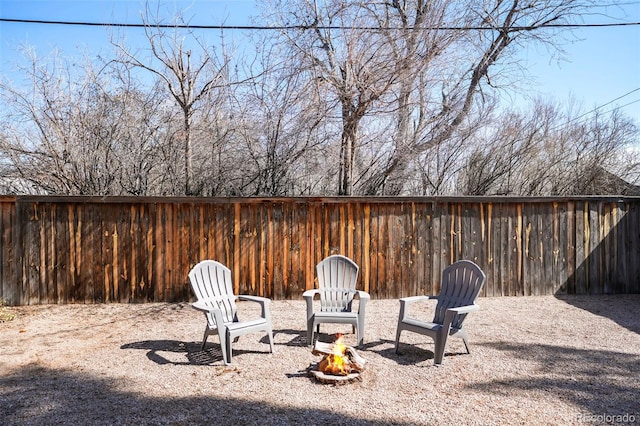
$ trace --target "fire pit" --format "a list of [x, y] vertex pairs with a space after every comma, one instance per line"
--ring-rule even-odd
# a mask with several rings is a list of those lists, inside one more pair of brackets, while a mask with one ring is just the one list
[[312, 351], [313, 355], [322, 355], [323, 357], [319, 363], [310, 367], [309, 374], [321, 383], [336, 384], [342, 384], [360, 380], [366, 363], [365, 359], [358, 355], [354, 348], [343, 344], [340, 334], [335, 343], [331, 344], [317, 341], [316, 342]]

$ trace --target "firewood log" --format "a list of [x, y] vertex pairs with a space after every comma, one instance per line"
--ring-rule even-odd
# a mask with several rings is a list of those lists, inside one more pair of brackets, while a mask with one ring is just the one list
[[348, 346], [346, 350], [346, 354], [351, 362], [351, 366], [350, 364], [351, 369], [359, 372], [365, 369], [366, 360], [357, 353], [353, 347]]

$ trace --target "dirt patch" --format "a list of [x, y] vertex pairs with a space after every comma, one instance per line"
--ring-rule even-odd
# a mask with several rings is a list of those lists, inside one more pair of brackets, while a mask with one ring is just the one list
[[[492, 424], [575, 424], [633, 416], [640, 423], [640, 410], [637, 400], [640, 389], [640, 295], [596, 296], [498, 298], [480, 298], [481, 309], [466, 320], [472, 351], [468, 356], [460, 339], [450, 339], [442, 367], [433, 366], [433, 341], [408, 332], [401, 337], [400, 354], [395, 354], [394, 341], [399, 304], [398, 300], [372, 300], [367, 308], [364, 346], [357, 351], [368, 363], [361, 381], [341, 386], [323, 385], [307, 375], [307, 368], [320, 360], [306, 344], [304, 301], [273, 301], [272, 310], [276, 353], [269, 355], [267, 338], [258, 334], [243, 336], [233, 347], [233, 366], [224, 366], [216, 337], [211, 337], [204, 351], [199, 347], [205, 318], [187, 304], [150, 304], [54, 305], [12, 308], [15, 320], [0, 322], [0, 416], [3, 424], [192, 424], [211, 422], [219, 424]], [[350, 326], [322, 325], [320, 339], [331, 342], [336, 332], [345, 333], [345, 344], [356, 344]], [[248, 318], [258, 313], [250, 303], [242, 302], [239, 310]], [[433, 315], [426, 307], [415, 313], [427, 319]]]

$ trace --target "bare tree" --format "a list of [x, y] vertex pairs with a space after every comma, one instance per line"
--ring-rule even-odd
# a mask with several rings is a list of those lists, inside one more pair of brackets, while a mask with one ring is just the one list
[[463, 4], [446, 0], [428, 1], [397, 1], [367, 4], [367, 11], [371, 21], [380, 28], [379, 33], [391, 54], [389, 59], [395, 65], [394, 72], [396, 79], [389, 101], [388, 110], [395, 113], [395, 123], [388, 139], [392, 142], [386, 151], [386, 160], [363, 183], [363, 193], [372, 195], [380, 193], [394, 195], [402, 193], [404, 184], [408, 181], [409, 169], [413, 169], [411, 163], [422, 153], [415, 149], [420, 143], [419, 139], [428, 128], [430, 131], [440, 123], [441, 117], [430, 111], [433, 107], [432, 92], [434, 88], [443, 85], [447, 68], [447, 61], [453, 61], [451, 57], [443, 57], [442, 53], [462, 36], [465, 29], [452, 27], [452, 15], [462, 20], [467, 12]]
[[[398, 63], [404, 58], [409, 58], [399, 80], [398, 114], [398, 131], [394, 139], [395, 147], [386, 166], [371, 183], [370, 193], [377, 192], [390, 179], [401, 184], [406, 178], [404, 171], [413, 157], [451, 138], [474, 110], [479, 112], [487, 100], [491, 100], [491, 91], [501, 87], [501, 82], [512, 83], [522, 70], [512, 57], [517, 50], [533, 43], [543, 43], [552, 48], [561, 48], [559, 31], [548, 28], [548, 24], [564, 24], [578, 18], [592, 2], [579, 0], [509, 1], [469, 1], [464, 4], [452, 1], [429, 2], [417, 1], [396, 1], [387, 3], [388, 16], [402, 29], [400, 36], [390, 37], [388, 43], [399, 47], [393, 50], [399, 52]], [[414, 123], [409, 132], [408, 119]], [[413, 48], [402, 51], [403, 46]]]
[[78, 78], [71, 73], [72, 66], [56, 53], [46, 60], [38, 58], [32, 50], [27, 50], [31, 66], [23, 71], [30, 81], [30, 87], [22, 89], [3, 82], [0, 86], [0, 93], [7, 108], [4, 117], [5, 123], [3, 143], [1, 149], [11, 166], [12, 178], [31, 183], [37, 192], [60, 194], [98, 194], [107, 195], [112, 193], [120, 166], [115, 154], [113, 134], [114, 128], [106, 124], [113, 121], [113, 99], [100, 88], [109, 85], [92, 71], [90, 65], [86, 64], [88, 72]]
[[480, 112], [485, 101], [490, 99], [491, 91], [499, 87], [504, 76], [510, 82], [514, 79], [512, 71], [521, 72], [516, 62], [511, 62], [514, 52], [532, 43], [546, 43], [552, 48], [557, 46], [559, 29], [548, 25], [569, 23], [578, 18], [593, 1], [589, 0], [545, 0], [522, 2], [518, 0], [471, 0], [464, 2], [449, 0], [430, 1], [414, 0], [379, 2], [290, 0], [279, 3], [271, 15], [276, 23], [286, 28], [283, 32], [291, 57], [304, 70], [312, 70], [314, 77], [329, 87], [339, 107], [342, 126], [340, 168], [338, 194], [351, 194], [353, 187], [353, 169], [361, 124], [377, 105], [389, 105], [388, 111], [395, 111], [396, 123], [386, 161], [377, 160], [378, 170], [367, 169], [368, 177], [361, 180], [362, 192], [369, 194], [382, 193], [402, 193], [402, 186], [412, 161], [422, 153], [452, 138], [472, 113]]
[[327, 89], [338, 106], [338, 115], [341, 125], [340, 147], [337, 194], [342, 195], [351, 195], [353, 190], [354, 166], [359, 140], [359, 132], [361, 123], [374, 104], [391, 86], [396, 78], [387, 48], [375, 31], [366, 29], [370, 22], [363, 13], [365, 9], [362, 3], [344, 1], [324, 2], [303, 0], [299, 1], [280, 1], [273, 9], [272, 19], [280, 23], [294, 22], [298, 27], [283, 31], [282, 36], [290, 48], [288, 52], [291, 60], [298, 64], [301, 70], [308, 73], [320, 85]]
[[[145, 34], [149, 44], [150, 57], [143, 57], [142, 53], [133, 51], [120, 42], [112, 40], [120, 55], [119, 61], [124, 64], [148, 71], [165, 84], [168, 91], [179, 107], [182, 115], [182, 129], [184, 188], [184, 195], [197, 195], [192, 185], [193, 166], [192, 159], [192, 135], [193, 117], [204, 99], [214, 90], [227, 85], [228, 66], [229, 60], [217, 58], [214, 47], [207, 45], [191, 31], [181, 32], [179, 26], [187, 25], [181, 15], [176, 16], [176, 28], [172, 31], [168, 31], [160, 25], [161, 21], [152, 15], [148, 7], [143, 17], [145, 24]], [[188, 39], [190, 47], [186, 44]]]
[[236, 103], [237, 140], [243, 148], [242, 157], [246, 159], [244, 163], [245, 178], [243, 191], [249, 195], [268, 195], [273, 196], [296, 195], [310, 190], [309, 183], [314, 184], [317, 177], [309, 166], [313, 159], [323, 155], [318, 149], [323, 146], [327, 135], [319, 132], [319, 126], [324, 120], [324, 116], [318, 113], [318, 103], [308, 101], [314, 98], [319, 102], [316, 85], [295, 67], [291, 67], [288, 61], [281, 63], [271, 63], [276, 57], [269, 48], [260, 56], [261, 68], [270, 70], [237, 94]]
[[121, 193], [129, 195], [178, 195], [182, 192], [176, 192], [176, 183], [180, 174], [175, 166], [181, 160], [181, 152], [176, 148], [175, 135], [180, 127], [180, 121], [175, 112], [166, 102], [167, 96], [163, 86], [158, 84], [144, 90], [138, 87], [135, 82], [128, 79], [120, 80], [121, 88], [118, 93], [120, 120], [123, 129], [117, 134], [118, 145], [124, 154], [120, 156], [121, 170], [119, 184]]
[[534, 109], [525, 114], [512, 112], [503, 115], [491, 132], [485, 132], [485, 136], [477, 141], [460, 175], [460, 193], [474, 195], [521, 195], [525, 196], [558, 195], [589, 195], [618, 193], [622, 180], [626, 178], [632, 180], [634, 171], [638, 171], [637, 163], [632, 162], [632, 156], [624, 154], [638, 137], [638, 129], [630, 120], [620, 115], [619, 110], [605, 115], [596, 112], [587, 116], [577, 111], [564, 114], [559, 106], [538, 101]]
[[583, 194], [587, 195], [608, 194], [620, 194], [620, 190], [624, 187], [620, 181], [628, 179], [633, 171], [632, 157], [626, 152], [632, 142], [637, 141], [640, 133], [630, 120], [622, 115], [617, 109], [609, 114], [604, 114], [597, 111], [584, 122], [572, 123], [567, 127], [572, 130], [570, 139], [576, 156], [567, 164], [566, 176], [572, 173], [573, 179], [565, 179], [573, 184], [567, 187], [565, 194]]

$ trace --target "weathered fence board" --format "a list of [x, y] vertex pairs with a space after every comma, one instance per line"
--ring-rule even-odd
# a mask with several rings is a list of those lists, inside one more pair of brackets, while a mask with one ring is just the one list
[[236, 291], [281, 299], [297, 299], [315, 284], [315, 264], [334, 252], [347, 255], [360, 265], [359, 285], [376, 298], [395, 298], [418, 294], [438, 294], [440, 271], [454, 260], [473, 259], [488, 275], [482, 296], [516, 296], [560, 294], [640, 293], [640, 198], [595, 198], [552, 199], [455, 197], [445, 198], [248, 198], [243, 199], [42, 197], [0, 197], [0, 297], [11, 304], [183, 301], [192, 298], [186, 275], [193, 265], [204, 258], [216, 259], [230, 267]]

